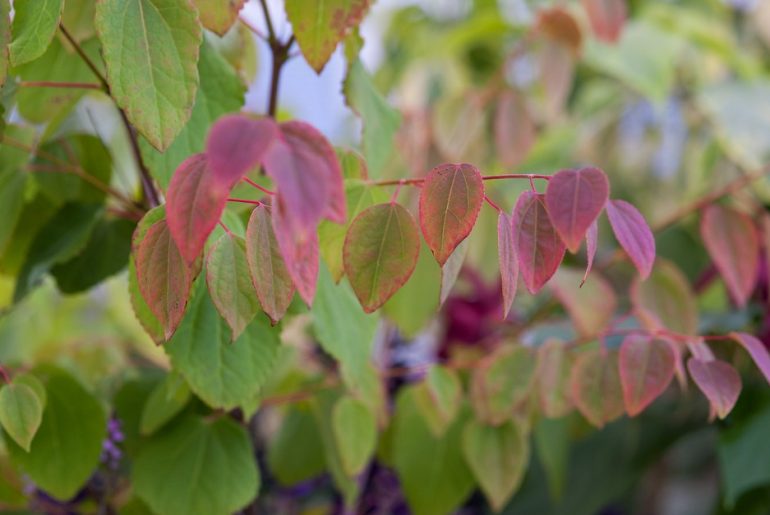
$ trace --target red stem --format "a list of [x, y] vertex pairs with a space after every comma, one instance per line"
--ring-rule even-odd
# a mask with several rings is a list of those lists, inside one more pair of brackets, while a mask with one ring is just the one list
[[245, 176], [242, 180], [250, 185], [263, 192], [269, 195], [275, 195], [275, 192], [265, 188], [257, 183], [246, 177]]
[[225, 231], [228, 235], [232, 236], [233, 234], [231, 230], [220, 220], [219, 219], [218, 223]]
[[245, 199], [229, 198], [226, 200], [230, 202], [235, 202], [248, 204], [253, 205], [262, 205], [263, 203], [259, 201]]
[[486, 195], [484, 195], [484, 200], [493, 208], [497, 211], [502, 213], [502, 209], [495, 203]]
[[[534, 179], [550, 180], [551, 176], [540, 174], [502, 174], [500, 175], [483, 176], [482, 180], [486, 181], [491, 180], [514, 179], [522, 179], [529, 180], [532, 185]], [[367, 181], [366, 184], [372, 186], [385, 186], [408, 185], [420, 185], [426, 180], [422, 178], [413, 178], [411, 179], [396, 179], [372, 181]]]
[[11, 384], [11, 381], [9, 376], [4, 368], [5, 367], [0, 366], [0, 377], [2, 377], [2, 380], [7, 384]]
[[102, 90], [103, 88], [101, 84], [95, 83], [65, 82], [43, 81], [23, 81], [19, 83], [19, 87], [31, 87], [54, 88], [60, 88], [87, 89]]

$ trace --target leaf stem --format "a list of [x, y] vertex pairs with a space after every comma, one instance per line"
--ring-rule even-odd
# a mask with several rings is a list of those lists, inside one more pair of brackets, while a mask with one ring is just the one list
[[9, 376], [7, 372], [4, 367], [0, 364], [0, 377], [2, 377], [3, 382], [9, 385], [11, 384], [11, 381]]
[[[502, 174], [498, 175], [482, 176], [482, 180], [486, 181], [495, 180], [502, 180], [506, 179], [515, 180], [515, 179], [528, 180], [531, 184], [534, 179], [551, 180], [551, 175], [535, 174]], [[370, 180], [365, 182], [366, 185], [371, 186], [385, 186], [408, 185], [419, 186], [426, 180], [422, 178], [412, 178], [410, 179], [399, 179], [377, 180]]]
[[266, 188], [265, 188], [254, 181], [246, 177], [243, 177], [242, 180], [262, 192], [268, 195], [275, 195], [275, 192]]
[[96, 83], [64, 82], [46, 81], [23, 81], [18, 84], [19, 87], [34, 88], [48, 88], [69, 89], [67, 88], [76, 89], [86, 89], [103, 90], [103, 85]]
[[259, 201], [251, 200], [247, 199], [229, 198], [227, 200], [228, 202], [232, 202], [243, 203], [253, 205], [263, 205], [263, 203]]
[[70, 34], [61, 22], [58, 27], [66, 39], [97, 78], [98, 78], [103, 90], [109, 94], [110, 88], [106, 78], [91, 59], [83, 50], [74, 38]]
[[493, 208], [497, 211], [502, 213], [502, 209], [495, 203], [486, 195], [484, 195], [484, 200]]
[[218, 223], [224, 230], [229, 236], [233, 236], [233, 235], [232, 231], [228, 228], [226, 224], [220, 220], [219, 219]]

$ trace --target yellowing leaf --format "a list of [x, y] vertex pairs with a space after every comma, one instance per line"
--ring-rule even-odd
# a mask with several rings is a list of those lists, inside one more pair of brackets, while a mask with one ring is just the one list
[[620, 417], [624, 411], [624, 406], [620, 376], [618, 370], [617, 351], [611, 350], [591, 349], [580, 354], [575, 361], [570, 378], [571, 391], [574, 404], [589, 422], [600, 428], [606, 424]]
[[221, 36], [224, 35], [237, 19], [238, 14], [246, 0], [193, 0], [199, 12], [200, 18], [203, 26]]

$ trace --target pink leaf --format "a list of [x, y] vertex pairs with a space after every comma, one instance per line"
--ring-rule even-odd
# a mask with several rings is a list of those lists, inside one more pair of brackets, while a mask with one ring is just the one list
[[757, 338], [746, 333], [733, 332], [728, 335], [743, 347], [750, 355], [756, 365], [770, 384], [770, 355], [764, 343]]
[[633, 205], [621, 200], [610, 200], [605, 207], [614, 234], [638, 270], [643, 279], [649, 276], [655, 259], [655, 242], [652, 232], [641, 214]]
[[279, 135], [277, 124], [272, 119], [264, 118], [257, 119], [247, 115], [239, 114], [233, 114], [221, 117], [210, 130], [206, 144], [206, 152], [211, 170], [216, 182], [229, 191], [236, 183], [250, 171], [259, 165], [265, 156], [266, 152]]
[[516, 293], [519, 271], [519, 262], [514, 243], [512, 223], [512, 218], [504, 212], [500, 211], [498, 219], [498, 253], [502, 287], [503, 305], [503, 318], [506, 318], [511, 308]]
[[629, 416], [635, 416], [642, 412], [649, 404], [665, 391], [674, 376], [676, 361], [676, 356], [670, 344], [663, 340], [641, 335], [629, 335], [624, 339], [619, 352], [619, 370], [625, 406]]
[[420, 191], [419, 212], [420, 224], [425, 240], [439, 264], [443, 266], [457, 245], [469, 235], [477, 219], [484, 197], [484, 188], [481, 174], [474, 166], [466, 164], [457, 165], [445, 164], [434, 168], [427, 176]]
[[565, 246], [552, 224], [546, 209], [544, 195], [525, 190], [518, 199], [513, 212], [512, 221], [514, 243], [519, 260], [520, 270], [527, 289], [533, 294], [540, 290], [555, 272], [562, 260], [565, 252]]
[[535, 124], [528, 110], [524, 98], [513, 90], [507, 89], [501, 93], [498, 98], [494, 121], [495, 150], [499, 161], [506, 167], [514, 167], [524, 160], [535, 143], [537, 134]]
[[586, 255], [587, 263], [585, 272], [581, 283], [581, 287], [585, 282], [589, 274], [591, 272], [597, 249], [598, 239], [598, 225], [596, 220], [589, 227], [586, 236]]
[[195, 154], [184, 161], [176, 170], [171, 180], [167, 194], [167, 211], [168, 225], [172, 236], [185, 260], [189, 264], [199, 257], [207, 239], [219, 220], [231, 188], [223, 186], [219, 181], [214, 180], [205, 154]]
[[707, 361], [692, 357], [686, 363], [691, 376], [696, 384], [707, 398], [719, 417], [723, 419], [728, 415], [735, 405], [742, 387], [740, 376], [733, 366], [726, 362], [719, 360], [713, 360]]
[[627, 13], [626, 0], [581, 0], [586, 11], [592, 29], [597, 38], [608, 43], [615, 43], [620, 37], [622, 29], [625, 23]]
[[744, 214], [724, 206], [714, 204], [706, 208], [701, 219], [700, 229], [703, 241], [716, 266], [723, 278], [732, 297], [739, 306], [744, 307], [756, 284], [759, 267], [760, 250], [759, 239], [752, 220]]
[[301, 298], [310, 306], [315, 295], [319, 268], [319, 242], [316, 229], [300, 234], [293, 233], [286, 212], [288, 208], [284, 205], [282, 197], [278, 194], [272, 207], [272, 224], [281, 254], [283, 258], [290, 276]]
[[163, 327], [164, 336], [167, 341], [172, 336], [182, 319], [188, 299], [193, 278], [192, 272], [182, 257], [171, 235], [166, 220], [161, 220], [152, 225], [136, 248], [136, 266], [139, 289], [150, 310]]
[[595, 222], [607, 202], [609, 194], [609, 186], [607, 178], [603, 171], [592, 167], [575, 170], [563, 170], [552, 176], [548, 183], [545, 195], [546, 204], [551, 221], [569, 250], [573, 253], [577, 252], [591, 224]]

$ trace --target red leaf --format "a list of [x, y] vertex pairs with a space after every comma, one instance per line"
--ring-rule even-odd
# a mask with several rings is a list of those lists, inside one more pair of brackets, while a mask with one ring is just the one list
[[284, 315], [294, 295], [295, 287], [280, 251], [271, 221], [271, 215], [267, 207], [260, 205], [253, 210], [248, 223], [246, 234], [246, 243], [247, 257], [251, 279], [262, 308], [274, 323], [280, 320]]
[[581, 0], [586, 11], [592, 29], [597, 38], [608, 43], [614, 43], [619, 39], [625, 22], [627, 13], [626, 0]]
[[552, 176], [548, 183], [545, 195], [546, 204], [551, 221], [569, 250], [573, 253], [577, 252], [591, 224], [595, 222], [607, 202], [609, 193], [609, 185], [605, 173], [597, 168], [584, 168], [577, 170], [563, 170]]
[[714, 204], [705, 209], [701, 221], [700, 229], [703, 241], [716, 266], [723, 278], [732, 297], [739, 306], [744, 307], [757, 282], [760, 253], [759, 239], [752, 221], [748, 216], [733, 209], [719, 205]]
[[213, 126], [209, 133], [206, 144], [206, 152], [212, 173], [217, 183], [228, 191], [243, 177], [251, 170], [258, 166], [265, 156], [266, 151], [276, 139], [279, 133], [276, 123], [270, 118], [254, 118], [250, 116], [241, 114], [234, 114], [221, 117]]
[[743, 347], [744, 347], [749, 354], [756, 365], [770, 384], [770, 354], [764, 343], [750, 334], [737, 332], [733, 332], [728, 335]]
[[649, 276], [655, 259], [655, 242], [652, 232], [641, 214], [633, 205], [621, 200], [610, 200], [605, 207], [614, 234], [638, 270], [643, 279]]
[[280, 124], [280, 135], [267, 151], [263, 162], [267, 172], [274, 180], [285, 205], [285, 223], [291, 232], [301, 239], [305, 238], [304, 232], [314, 232], [321, 219], [325, 217], [337, 223], [344, 223], [346, 219], [344, 188], [340, 166], [333, 148], [325, 138], [312, 126], [303, 122], [293, 121]]
[[626, 409], [630, 416], [635, 416], [642, 412], [649, 404], [665, 391], [674, 376], [676, 356], [670, 344], [663, 340], [641, 335], [629, 335], [624, 339], [619, 352], [619, 370]]
[[502, 287], [503, 305], [503, 318], [506, 318], [511, 308], [516, 293], [519, 271], [519, 263], [514, 242], [512, 220], [505, 212], [500, 211], [498, 219], [498, 253]]
[[315, 228], [308, 232], [298, 234], [291, 231], [290, 221], [286, 212], [288, 208], [284, 205], [283, 200], [280, 196], [276, 196], [272, 209], [272, 224], [279, 248], [289, 274], [301, 298], [310, 306], [315, 295], [319, 268], [319, 242], [317, 232]]
[[477, 168], [467, 164], [444, 164], [433, 169], [426, 178], [421, 188], [419, 208], [420, 224], [425, 240], [439, 264], [443, 266], [457, 245], [469, 235], [475, 223], [483, 201], [484, 193], [483, 180]]
[[219, 181], [214, 180], [205, 154], [195, 154], [184, 161], [176, 170], [171, 180], [167, 194], [167, 213], [168, 225], [172, 236], [187, 264], [194, 262], [200, 255], [207, 239], [219, 220], [231, 188], [223, 186]]
[[546, 209], [544, 195], [525, 190], [518, 199], [514, 209], [512, 219], [514, 243], [518, 255], [521, 273], [526, 286], [530, 293], [537, 293], [555, 272], [562, 260], [565, 252], [565, 246], [552, 224]]
[[193, 276], [190, 268], [184, 260], [171, 235], [166, 220], [161, 220], [152, 225], [136, 249], [136, 264], [139, 289], [150, 310], [162, 325], [166, 341], [172, 336], [182, 319], [190, 292]]
[[589, 227], [586, 236], [586, 253], [587, 263], [585, 272], [580, 286], [582, 286], [585, 282], [592, 269], [597, 249], [598, 239], [598, 224], [595, 220]]
[[514, 167], [524, 160], [535, 143], [537, 134], [535, 124], [530, 115], [523, 97], [512, 90], [505, 90], [498, 98], [494, 121], [494, 127], [495, 147], [499, 161], [506, 167]]
[[573, 366], [570, 377], [570, 384], [573, 403], [589, 422], [600, 428], [605, 424], [621, 416], [624, 411], [624, 405], [617, 363], [617, 351], [603, 351], [599, 349], [592, 349], [579, 354]]
[[353, 220], [346, 236], [343, 251], [344, 268], [351, 285], [364, 310], [368, 313], [375, 311], [391, 297], [408, 280], [415, 268], [419, 254], [420, 245], [418, 229], [412, 216], [405, 208], [395, 203], [376, 204], [362, 212]]
[[707, 398], [719, 417], [723, 419], [729, 414], [736, 402], [742, 387], [741, 380], [739, 374], [729, 363], [719, 360], [702, 360], [692, 356], [686, 363], [691, 376], [696, 384]]

